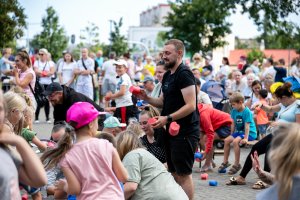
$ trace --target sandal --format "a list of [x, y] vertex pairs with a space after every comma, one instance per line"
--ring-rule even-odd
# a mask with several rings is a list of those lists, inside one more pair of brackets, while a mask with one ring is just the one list
[[252, 189], [261, 190], [259, 189], [264, 189], [268, 187], [268, 185], [262, 181], [257, 181], [252, 187]]
[[239, 165], [234, 165], [229, 169], [228, 173], [229, 175], [233, 175], [237, 173], [241, 168], [241, 167], [240, 163]]
[[226, 185], [246, 185], [246, 182], [244, 181], [238, 181], [236, 178], [232, 177], [231, 177], [229, 181], [229, 182], [226, 183]]
[[231, 165], [228, 161], [227, 163], [223, 163], [219, 166], [218, 171], [222, 171], [229, 167]]

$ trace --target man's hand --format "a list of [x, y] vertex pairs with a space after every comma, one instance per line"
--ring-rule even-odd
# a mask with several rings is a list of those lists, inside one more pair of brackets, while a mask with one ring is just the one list
[[140, 92], [138, 94], [134, 94], [137, 98], [143, 100], [147, 100], [148, 97], [144, 89], [140, 89]]
[[167, 116], [161, 116], [157, 117], [154, 117], [158, 120], [152, 124], [152, 128], [160, 128], [166, 125], [167, 123]]

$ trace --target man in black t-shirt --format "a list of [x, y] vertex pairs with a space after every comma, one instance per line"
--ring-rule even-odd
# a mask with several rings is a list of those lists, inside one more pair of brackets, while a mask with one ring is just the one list
[[168, 71], [164, 75], [162, 82], [162, 95], [158, 98], [148, 97], [143, 89], [137, 98], [143, 99], [155, 107], [162, 108], [162, 112], [155, 123], [153, 123], [153, 128], [159, 128], [165, 126], [169, 131], [169, 126], [172, 121], [176, 121], [180, 126], [179, 134], [176, 136], [171, 136], [170, 134], [166, 134], [165, 144], [168, 169], [187, 194], [189, 199], [193, 199], [194, 193], [194, 188], [192, 178], [192, 169], [194, 161], [194, 155], [199, 139], [199, 113], [197, 109], [197, 98], [195, 82], [195, 78], [189, 68], [182, 63], [182, 59], [184, 51], [184, 45], [180, 40], [172, 39], [165, 43], [164, 49], [162, 53], [162, 58]]

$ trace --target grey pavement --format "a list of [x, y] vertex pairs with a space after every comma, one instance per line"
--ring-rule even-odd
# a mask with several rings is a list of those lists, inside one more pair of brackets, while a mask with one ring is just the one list
[[[240, 186], [227, 186], [225, 183], [229, 180], [231, 176], [226, 174], [219, 174], [217, 171], [218, 166], [222, 163], [223, 159], [223, 155], [216, 155], [215, 160], [217, 166], [212, 172], [208, 173], [208, 180], [201, 180], [200, 173], [195, 172], [196, 169], [199, 168], [199, 163], [195, 162], [193, 170], [193, 179], [195, 187], [195, 200], [229, 200], [233, 199], [246, 200], [253, 200], [259, 191], [255, 190], [251, 188], [254, 183], [258, 180], [257, 175], [251, 170], [246, 179], [246, 185]], [[37, 137], [45, 139], [49, 139], [51, 131], [53, 124], [47, 124], [44, 115], [44, 110], [42, 109], [40, 113], [40, 124], [34, 124], [33, 128], [37, 133]], [[241, 148], [241, 164], [242, 166], [247, 156], [250, 151], [250, 148]], [[218, 182], [218, 186], [214, 187], [208, 184], [209, 180], [215, 180]], [[234, 158], [233, 149], [231, 149], [231, 154], [229, 160], [230, 164], [234, 162]], [[53, 109], [51, 107], [51, 113], [50, 117], [53, 121], [52, 113]], [[264, 156], [260, 156], [260, 160], [262, 164]]]

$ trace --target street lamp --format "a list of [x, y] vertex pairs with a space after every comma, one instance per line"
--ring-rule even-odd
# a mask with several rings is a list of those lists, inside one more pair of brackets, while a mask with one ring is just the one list
[[[112, 25], [114, 21], [110, 19], [109, 21], [110, 23], [110, 38], [111, 36], [112, 30]], [[110, 39], [110, 43], [109, 54], [111, 53], [112, 41], [111, 39], [113, 38], [111, 38]]]

